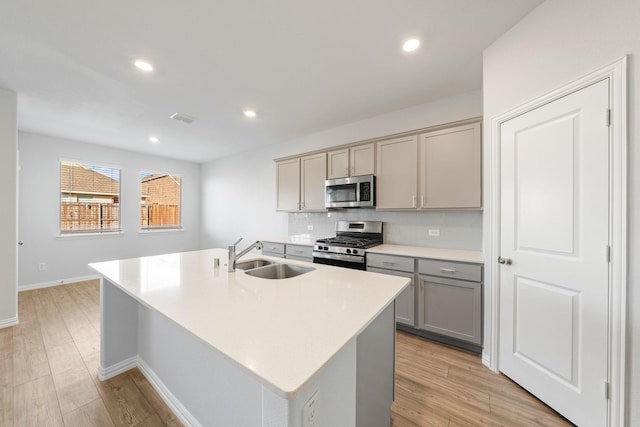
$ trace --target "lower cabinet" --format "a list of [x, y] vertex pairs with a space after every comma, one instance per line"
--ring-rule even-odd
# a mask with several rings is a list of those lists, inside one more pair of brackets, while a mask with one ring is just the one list
[[445, 260], [412, 258], [408, 257], [367, 253], [367, 271], [410, 278], [411, 284], [396, 299], [396, 322], [406, 331], [476, 351], [482, 347], [482, 296], [483, 266], [479, 264]]
[[268, 256], [283, 258], [285, 257], [285, 244], [277, 242], [263, 241], [263, 245], [262, 252], [263, 255]]
[[461, 281], [426, 275], [419, 275], [419, 303], [418, 328], [460, 340], [482, 345], [481, 332], [482, 318], [481, 283]]
[[290, 259], [309, 262], [313, 262], [313, 256], [312, 252], [314, 247], [306, 245], [285, 244], [285, 258]]
[[418, 263], [418, 304], [419, 310], [417, 328], [478, 345], [482, 345], [482, 280], [483, 274], [482, 265], [439, 260], [421, 259]]
[[367, 254], [367, 271], [410, 278], [411, 284], [396, 298], [395, 302], [396, 310], [395, 314], [396, 318], [396, 322], [413, 327], [415, 326], [415, 288], [414, 259], [405, 257], [391, 256], [376, 254]]

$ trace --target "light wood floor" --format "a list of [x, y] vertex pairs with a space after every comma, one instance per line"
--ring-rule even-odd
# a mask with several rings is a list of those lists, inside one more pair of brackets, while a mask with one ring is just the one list
[[[140, 372], [135, 369], [103, 382], [98, 381], [96, 374], [99, 360], [99, 286], [97, 280], [19, 293], [19, 325], [0, 330], [0, 427], [11, 426], [177, 426], [181, 425]], [[397, 349], [396, 400], [392, 407], [394, 427], [415, 426], [570, 426], [567, 422], [505, 377], [491, 372], [482, 365], [478, 356], [460, 351], [403, 333], [397, 332]]]

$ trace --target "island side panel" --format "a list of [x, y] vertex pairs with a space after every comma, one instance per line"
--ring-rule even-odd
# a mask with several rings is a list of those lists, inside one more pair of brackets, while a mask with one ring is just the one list
[[105, 380], [136, 366], [138, 350], [138, 335], [137, 318], [138, 303], [105, 278], [101, 278], [101, 331], [100, 364], [98, 375], [100, 380]]
[[356, 355], [357, 351], [356, 336], [337, 352], [329, 361], [297, 394], [291, 406], [290, 420], [289, 427], [302, 427], [313, 424], [303, 424], [303, 408], [316, 393], [316, 410], [314, 416], [317, 426], [329, 426], [352, 427], [356, 426]]
[[[138, 315], [139, 356], [142, 369], [145, 374], [151, 373], [185, 410], [184, 416], [204, 426], [254, 426], [258, 427], [263, 425], [263, 386], [258, 380], [234, 364], [209, 345], [169, 319], [155, 311], [140, 305]], [[273, 395], [269, 400], [271, 407], [271, 425], [287, 427], [288, 401], [281, 397]]]
[[357, 338], [357, 388], [356, 427], [389, 427], [391, 419], [391, 406], [394, 398], [395, 360], [395, 305], [393, 301], [384, 310]]

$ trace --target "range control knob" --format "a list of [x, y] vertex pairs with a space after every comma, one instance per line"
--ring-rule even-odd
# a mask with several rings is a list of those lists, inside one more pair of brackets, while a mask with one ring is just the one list
[[354, 254], [358, 254], [358, 252], [355, 248], [352, 252]]
[[325, 250], [328, 250], [328, 247], [326, 246], [325, 245], [323, 249]]
[[351, 249], [346, 249], [346, 253], [349, 254], [351, 253]]

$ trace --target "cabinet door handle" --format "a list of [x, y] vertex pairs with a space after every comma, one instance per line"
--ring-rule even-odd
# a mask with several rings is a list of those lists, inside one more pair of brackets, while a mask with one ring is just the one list
[[440, 268], [440, 271], [450, 273], [456, 273], [457, 271], [458, 270], [446, 268]]
[[347, 177], [349, 174], [349, 168], [345, 168], [345, 171], [344, 173]]
[[421, 208], [424, 208], [425, 206], [425, 197], [423, 194], [421, 197]]
[[355, 166], [351, 168], [351, 171], [352, 175], [355, 175]]
[[414, 195], [412, 198], [412, 207], [414, 208], [418, 207], [416, 205], [417, 199], [418, 198]]

